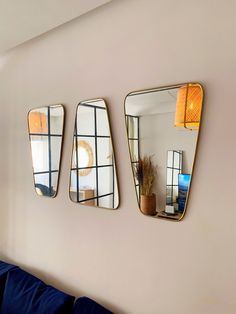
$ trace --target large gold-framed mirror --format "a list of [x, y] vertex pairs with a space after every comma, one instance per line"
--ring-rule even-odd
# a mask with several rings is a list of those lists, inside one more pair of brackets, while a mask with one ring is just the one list
[[69, 194], [72, 201], [80, 204], [110, 209], [116, 209], [119, 204], [119, 196], [115, 161], [108, 112], [106, 104], [103, 99], [97, 99], [80, 102], [77, 108], [73, 140], [73, 146], [71, 163], [70, 184]]
[[125, 115], [130, 156], [139, 208], [143, 214], [157, 218], [165, 218], [177, 221], [181, 220], [185, 215], [189, 196], [195, 158], [201, 122], [203, 98], [203, 87], [198, 83], [186, 83], [138, 91], [128, 94], [125, 100]]
[[33, 169], [33, 173], [35, 190], [38, 195], [51, 197], [55, 197], [57, 193], [60, 167], [64, 125], [64, 107], [61, 105], [51, 105], [30, 110], [28, 114], [28, 126], [31, 149]]

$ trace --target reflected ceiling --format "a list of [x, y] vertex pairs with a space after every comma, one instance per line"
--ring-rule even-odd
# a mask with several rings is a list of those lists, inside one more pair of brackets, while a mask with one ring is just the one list
[[[175, 112], [175, 105], [177, 98], [177, 96], [178, 88], [166, 91], [165, 90], [161, 91], [154, 91], [153, 93], [149, 93], [148, 98], [145, 93], [135, 93], [131, 96], [127, 97], [126, 102], [127, 107], [130, 112], [127, 112], [127, 114], [132, 114], [141, 116], [144, 115], [148, 115], [166, 113]], [[156, 105], [158, 102], [158, 106]]]

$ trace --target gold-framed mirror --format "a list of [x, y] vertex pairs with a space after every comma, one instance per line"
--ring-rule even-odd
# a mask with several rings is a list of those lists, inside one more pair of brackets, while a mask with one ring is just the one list
[[33, 109], [28, 112], [28, 127], [31, 150], [33, 170], [33, 174], [35, 190], [38, 195], [50, 197], [55, 197], [58, 190], [58, 186], [60, 167], [62, 146], [64, 127], [64, 106], [60, 105], [52, 105]]
[[70, 199], [74, 202], [86, 205], [110, 209], [114, 209], [118, 208], [119, 202], [119, 195], [115, 161], [108, 112], [106, 104], [103, 99], [96, 99], [80, 102], [77, 107], [73, 140], [73, 144], [70, 177], [70, 190], [69, 188]]
[[138, 91], [128, 94], [125, 100], [125, 115], [130, 156], [139, 208], [143, 214], [157, 218], [172, 219], [170, 220], [178, 221], [182, 219], [186, 212], [194, 165], [201, 122], [203, 99], [203, 87], [198, 83], [185, 83]]

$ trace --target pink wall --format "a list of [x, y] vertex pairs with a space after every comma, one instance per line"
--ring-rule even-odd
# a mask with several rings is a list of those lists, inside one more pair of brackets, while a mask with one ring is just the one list
[[[235, 35], [236, 31], [235, 16], [236, 4], [233, 0], [217, 1], [122, 0], [113, 2], [13, 50], [0, 59], [0, 91], [1, 115], [0, 119], [1, 167], [0, 247], [1, 257], [21, 265], [48, 282], [77, 296], [85, 294], [96, 299], [120, 314], [200, 314], [234, 314], [236, 310], [236, 258], [235, 247], [236, 231], [235, 224], [236, 214], [234, 201], [236, 170], [235, 107], [236, 52]], [[126, 94], [134, 90], [178, 83], [199, 80], [205, 87], [206, 95], [201, 138], [187, 217], [182, 222], [176, 223], [144, 217], [138, 210], [129, 159], [123, 111], [123, 104]], [[103, 96], [109, 105], [116, 153], [121, 196], [120, 210], [110, 211], [84, 207], [71, 202], [68, 195], [69, 173], [75, 110], [79, 101]], [[29, 108], [62, 102], [66, 107], [67, 119], [59, 194], [55, 199], [39, 197], [34, 193], [26, 118]]]

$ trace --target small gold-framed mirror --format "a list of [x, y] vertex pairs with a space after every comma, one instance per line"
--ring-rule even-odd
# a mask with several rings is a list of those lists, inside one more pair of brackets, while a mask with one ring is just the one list
[[51, 197], [55, 197], [57, 193], [60, 167], [64, 125], [64, 107], [61, 105], [51, 105], [30, 110], [28, 114], [28, 126], [31, 149], [33, 169], [33, 173], [35, 190], [38, 195]]
[[116, 209], [119, 204], [119, 196], [115, 161], [107, 107], [104, 99], [97, 99], [80, 102], [77, 108], [73, 140], [73, 146], [71, 163], [70, 184], [69, 194], [72, 201], [85, 205], [111, 209]]
[[182, 219], [186, 212], [187, 204], [189, 195], [198, 140], [201, 122], [203, 98], [203, 87], [198, 83], [186, 83], [138, 91], [128, 94], [125, 100], [125, 115], [130, 156], [139, 208], [143, 214], [157, 218], [171, 219], [177, 221]]

